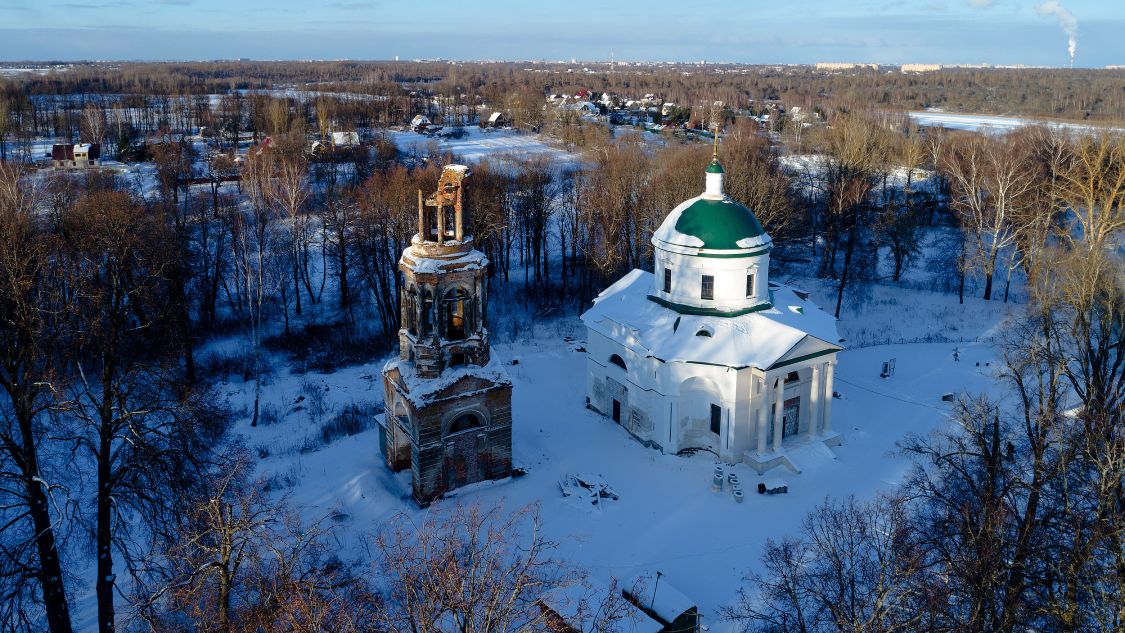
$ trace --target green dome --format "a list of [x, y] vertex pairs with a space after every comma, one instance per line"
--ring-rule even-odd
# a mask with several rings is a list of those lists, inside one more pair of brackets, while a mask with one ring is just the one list
[[738, 245], [739, 240], [762, 237], [766, 233], [759, 221], [750, 209], [728, 198], [712, 199], [702, 197], [695, 200], [682, 210], [674, 226], [677, 233], [694, 237], [703, 242], [702, 249], [730, 250], [747, 248], [752, 245]]

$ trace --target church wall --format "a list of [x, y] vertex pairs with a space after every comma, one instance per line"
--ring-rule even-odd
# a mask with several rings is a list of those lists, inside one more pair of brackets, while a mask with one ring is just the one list
[[[730, 311], [748, 308], [769, 300], [768, 285], [769, 254], [743, 258], [712, 258], [687, 255], [657, 248], [654, 294], [662, 299], [688, 306]], [[701, 298], [702, 275], [714, 276], [714, 298], [708, 301]], [[746, 295], [746, 275], [752, 270], [755, 274], [755, 295], [749, 299]], [[672, 283], [671, 292], [663, 292], [664, 269], [670, 267], [672, 272]]]
[[[612, 402], [615, 397], [621, 404], [621, 424], [641, 441], [650, 446], [662, 449], [666, 447], [664, 420], [660, 414], [665, 408], [666, 397], [654, 389], [655, 367], [661, 365], [659, 361], [644, 356], [595, 331], [587, 329], [587, 395], [589, 407], [608, 418], [612, 418]], [[610, 362], [610, 356], [617, 354], [626, 364], [626, 371]], [[624, 388], [624, 394], [614, 385], [619, 385]]]
[[[611, 417], [610, 379], [627, 388], [627, 397], [623, 399], [621, 424], [645, 444], [673, 453], [685, 447], [682, 424], [685, 416], [702, 419], [705, 408], [698, 402], [681, 402], [681, 385], [693, 378], [702, 378], [713, 383], [718, 397], [715, 403], [723, 409], [722, 432], [713, 439], [723, 460], [742, 461], [745, 452], [757, 450], [759, 418], [766, 425], [767, 447], [772, 450], [775, 391], [772, 387], [775, 376], [783, 379], [791, 371], [798, 372], [798, 381], [784, 386], [783, 399], [800, 398], [799, 427], [802, 434], [808, 430], [813, 412], [810, 396], [812, 367], [833, 360], [834, 356], [819, 357], [767, 372], [750, 368], [738, 370], [721, 366], [682, 362], [664, 363], [644, 356], [598, 332], [587, 329], [587, 396], [591, 408], [607, 418]], [[627, 373], [608, 361], [612, 354], [620, 354], [629, 369]], [[760, 381], [761, 392], [755, 393], [755, 381]]]
[[446, 453], [445, 441], [450, 420], [463, 412], [471, 412], [479, 416], [485, 423], [475, 434], [484, 436], [483, 442], [478, 445], [482, 463], [481, 480], [502, 478], [511, 474], [511, 385], [501, 385], [484, 392], [451, 397], [415, 410], [413, 421], [415, 436], [412, 445], [413, 496], [420, 502], [428, 503], [447, 490]]

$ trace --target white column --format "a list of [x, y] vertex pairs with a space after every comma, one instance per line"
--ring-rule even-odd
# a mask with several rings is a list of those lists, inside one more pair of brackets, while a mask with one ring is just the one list
[[811, 378], [809, 388], [809, 413], [808, 417], [809, 423], [807, 433], [810, 437], [814, 436], [817, 432], [819, 427], [820, 395], [822, 391], [821, 374], [819, 365], [813, 365], [811, 368]]
[[779, 451], [782, 445], [783, 425], [784, 387], [784, 380], [783, 376], [777, 376], [776, 381], [774, 409], [774, 436], [773, 447], [775, 451]]
[[756, 391], [756, 393], [752, 400], [754, 406], [754, 410], [757, 438], [756, 452], [758, 456], [764, 456], [767, 451], [767, 425], [768, 391], [764, 383], [760, 383], [755, 379], [755, 384], [759, 387]]
[[724, 449], [729, 452], [731, 448], [733, 436], [736, 429], [735, 419], [732, 413], [732, 408], [724, 406], [723, 409], [723, 417], [725, 421], [725, 434], [724, 432], [725, 444]]
[[822, 432], [826, 433], [831, 430], [831, 411], [833, 396], [833, 387], [834, 363], [830, 362], [824, 363], [825, 371], [824, 385], [825, 389], [825, 395], [823, 407], [823, 419]]

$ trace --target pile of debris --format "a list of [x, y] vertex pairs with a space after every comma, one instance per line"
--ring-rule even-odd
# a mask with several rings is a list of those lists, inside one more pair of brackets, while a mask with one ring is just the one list
[[603, 500], [615, 501], [619, 499], [618, 495], [601, 476], [586, 474], [566, 474], [559, 483], [563, 497], [572, 498], [582, 500], [587, 500], [593, 505], [600, 508]]

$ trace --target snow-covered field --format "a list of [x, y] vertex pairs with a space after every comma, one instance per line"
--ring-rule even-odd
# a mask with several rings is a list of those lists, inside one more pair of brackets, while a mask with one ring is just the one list
[[433, 143], [441, 152], [450, 152], [462, 160], [469, 162], [477, 162], [485, 158], [493, 159], [509, 155], [518, 160], [533, 155], [548, 155], [557, 162], [569, 164], [580, 160], [580, 156], [566, 151], [550, 144], [537, 134], [525, 134], [510, 130], [483, 130], [475, 126], [465, 126], [463, 138], [456, 139], [443, 136], [429, 136], [409, 131], [392, 131], [387, 133], [401, 153], [408, 155], [426, 154]]
[[[949, 129], [984, 132], [992, 134], [1002, 134], [1027, 125], [1043, 125], [1053, 129], [1072, 133], [1085, 134], [1107, 128], [1107, 126], [1088, 125], [1039, 119], [973, 114], [960, 114], [931, 110], [925, 111], [913, 111], [908, 113], [910, 120], [922, 127], [944, 127]], [[1116, 130], [1122, 128], [1108, 128]]]
[[[528, 325], [517, 341], [494, 345], [494, 358], [507, 365], [513, 380], [513, 448], [515, 465], [528, 470], [523, 478], [474, 487], [432, 507], [458, 502], [512, 510], [538, 502], [547, 537], [562, 543], [558, 555], [603, 581], [655, 570], [697, 602], [711, 630], [729, 630], [718, 618], [718, 608], [733, 600], [747, 571], [757, 566], [764, 540], [795, 533], [804, 514], [828, 496], [870, 496], [901, 481], [910, 463], [896, 452], [896, 443], [909, 433], [926, 433], [946, 422], [949, 405], [940, 399], [945, 392], [979, 393], [990, 388], [994, 351], [985, 343], [916, 343], [853, 348], [840, 354], [832, 426], [843, 435], [843, 445], [830, 450], [818, 442], [788, 449], [801, 474], [778, 468], [760, 477], [743, 465], [734, 466], [748, 491], [765, 479], [783, 479], [790, 494], [774, 496], [749, 495], [744, 504], [736, 504], [729, 492], [711, 492], [712, 456], [665, 456], [636, 442], [618, 425], [584, 408], [585, 354], [580, 350], [584, 333], [576, 318]], [[396, 513], [423, 514], [409, 499], [409, 473], [390, 474], [379, 452], [377, 431], [371, 430], [322, 445], [319, 425], [348, 402], [380, 403], [382, 361], [320, 374], [296, 375], [278, 358], [278, 370], [265, 389], [264, 403], [279, 412], [279, 422], [251, 429], [245, 416], [234, 429], [254, 455], [260, 455], [260, 474], [310, 521], [328, 518], [339, 528], [338, 541], [343, 557], [367, 557], [363, 539]], [[960, 309], [954, 297], [910, 290], [893, 290], [859, 314], [846, 311], [840, 330], [847, 337], [892, 326], [901, 337], [933, 338], [958, 323], [965, 338], [988, 336], [1006, 309], [974, 300]], [[571, 472], [601, 475], [621, 497], [600, 507], [560, 495], [559, 480]], [[221, 391], [236, 409], [248, 409], [254, 386], [238, 379], [222, 384]], [[897, 358], [897, 373], [888, 380], [878, 378], [883, 360]], [[310, 415], [310, 402], [322, 400], [325, 408], [317, 420]], [[825, 307], [830, 289], [811, 286], [814, 295]], [[213, 350], [239, 347], [235, 339], [209, 346]]]

